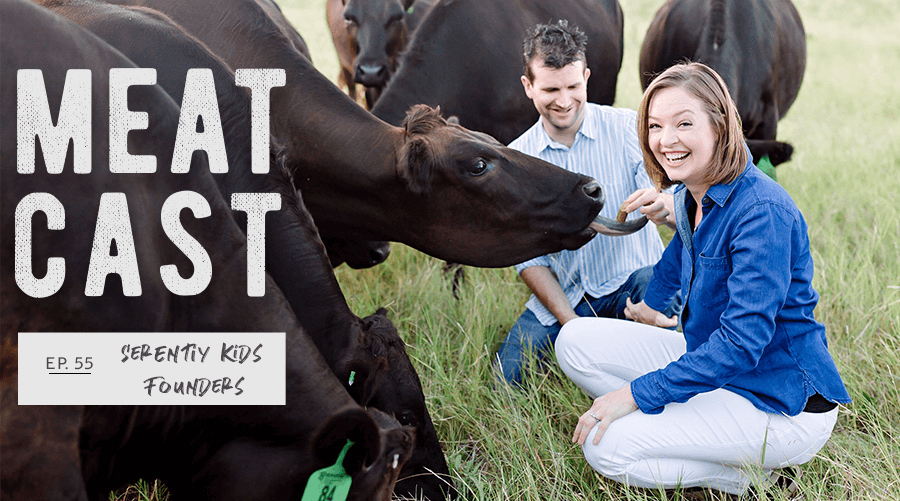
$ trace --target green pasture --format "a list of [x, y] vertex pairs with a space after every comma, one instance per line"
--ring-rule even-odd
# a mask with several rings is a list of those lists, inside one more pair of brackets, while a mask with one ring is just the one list
[[[816, 315], [827, 326], [831, 351], [855, 402], [841, 408], [834, 435], [818, 456], [805, 466], [800, 488], [806, 500], [900, 500], [900, 197], [900, 10], [894, 0], [794, 0], [807, 30], [808, 64], [799, 97], [779, 126], [779, 138], [795, 145], [794, 160], [779, 167], [778, 179], [799, 205], [808, 223], [816, 267], [815, 286], [821, 296]], [[531, 378], [529, 391], [517, 392], [494, 389], [490, 361], [503, 337], [522, 310], [529, 293], [513, 269], [467, 269], [459, 300], [454, 300], [441, 262], [396, 243], [387, 263], [362, 272], [340, 267], [336, 273], [352, 309], [362, 317], [385, 305], [406, 343], [419, 374], [456, 485], [472, 500], [497, 501], [685, 499], [682, 493], [628, 488], [598, 476], [585, 462], [579, 448], [569, 441], [578, 416], [590, 402], [555, 366]], [[639, 101], [638, 54], [645, 31], [662, 0], [620, 0], [625, 13], [625, 60], [620, 74], [616, 106], [635, 108]], [[315, 65], [334, 82], [339, 69], [325, 19], [325, 0], [279, 0], [279, 4], [309, 44]], [[709, 499], [725, 499], [710, 492]]]

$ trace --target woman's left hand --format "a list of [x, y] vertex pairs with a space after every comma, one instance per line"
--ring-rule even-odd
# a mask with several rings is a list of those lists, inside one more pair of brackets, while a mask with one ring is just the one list
[[584, 444], [591, 429], [597, 424], [598, 429], [593, 439], [592, 444], [597, 445], [605, 432], [613, 421], [638, 409], [631, 392], [629, 384], [617, 390], [595, 399], [590, 409], [579, 418], [572, 440], [580, 445]]

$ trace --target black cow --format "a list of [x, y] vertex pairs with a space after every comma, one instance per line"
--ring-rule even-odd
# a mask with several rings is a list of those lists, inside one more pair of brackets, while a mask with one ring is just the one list
[[[109, 68], [136, 68], [109, 45], [71, 22], [23, 0], [2, 0], [0, 114], [11, 118], [0, 123], [0, 179], [4, 188], [0, 202], [3, 266], [0, 293], [3, 314], [0, 341], [3, 369], [0, 387], [0, 440], [2, 444], [0, 491], [4, 499], [105, 499], [108, 491], [141, 478], [161, 478], [176, 496], [192, 499], [290, 499], [300, 495], [311, 472], [332, 463], [348, 438], [355, 442], [343, 464], [353, 478], [350, 498], [388, 500], [400, 466], [410, 455], [414, 432], [374, 410], [365, 411], [355, 403], [328, 367], [275, 284], [266, 276], [264, 297], [247, 297], [247, 243], [202, 159], [186, 174], [172, 174], [169, 168], [179, 116], [177, 104], [157, 86], [131, 87], [128, 98], [129, 108], [149, 113], [149, 128], [130, 132], [127, 144], [132, 155], [154, 155], [160, 164], [154, 174], [112, 174], [109, 165]], [[15, 358], [17, 332], [71, 332], [212, 332], [219, 331], [286, 332], [286, 406], [18, 406], [18, 370], [9, 361]], [[50, 109], [58, 111], [68, 68], [91, 69], [92, 173], [75, 175], [71, 151], [60, 174], [49, 174], [40, 148], [34, 174], [17, 174], [16, 115], [18, 69], [42, 69]], [[102, 193], [126, 194], [141, 285], [139, 296], [124, 296], [124, 279], [107, 279], [102, 296], [87, 296], [85, 290], [99, 199]], [[187, 190], [197, 193], [209, 203], [211, 215], [202, 219], [184, 217], [181, 224], [211, 255], [214, 273], [205, 291], [192, 297], [169, 293], [160, 276], [160, 265], [175, 264], [183, 278], [192, 275], [191, 263], [162, 231], [159, 215], [164, 201], [173, 193]], [[43, 216], [33, 217], [32, 256], [35, 277], [47, 275], [49, 257], [63, 257], [66, 277], [55, 294], [38, 300], [20, 290], [15, 272], [15, 212], [21, 200], [33, 193], [51, 193], [65, 209], [65, 228], [50, 231]]]
[[[189, 68], [210, 68], [213, 72], [227, 147], [232, 154], [229, 173], [215, 175], [226, 200], [235, 192], [283, 192], [284, 209], [267, 215], [266, 263], [268, 272], [285, 295], [301, 324], [320, 349], [329, 365], [359, 403], [396, 415], [402, 423], [416, 427], [416, 446], [413, 456], [404, 466], [397, 488], [400, 494], [425, 492], [434, 499], [448, 483], [445, 478], [436, 478], [427, 472], [448, 476], [449, 471], [427, 408], [421, 385], [398, 334], [383, 312], [361, 321], [351, 313], [327, 260], [313, 222], [280, 162], [273, 162], [268, 175], [251, 174], [249, 154], [250, 112], [249, 96], [234, 84], [234, 76], [225, 64], [163, 14], [149, 8], [125, 7], [87, 0], [49, 0], [43, 3], [54, 11], [82, 25], [120, 50], [139, 66], [156, 68], [158, 84], [179, 103], [183, 99], [185, 74]], [[360, 383], [352, 387], [347, 384], [352, 370]], [[241, 212], [235, 212], [242, 229], [246, 229], [246, 219]]]
[[371, 108], [398, 65], [400, 53], [404, 50], [411, 35], [436, 0], [326, 0], [326, 15], [341, 69], [338, 80], [338, 86], [347, 86], [350, 97], [356, 100], [356, 83], [364, 85], [367, 107]]
[[806, 64], [805, 32], [799, 14], [790, 0], [668, 0], [659, 10], [649, 28], [640, 53], [640, 75], [642, 88], [646, 88], [653, 77], [675, 63], [686, 59], [707, 64], [723, 77], [740, 113], [747, 143], [756, 162], [768, 155], [774, 166], [789, 160], [793, 151], [792, 145], [775, 140], [778, 120], [784, 116], [798, 94]]
[[533, 125], [539, 116], [535, 108], [524, 92], [520, 80], [523, 73], [522, 42], [528, 30], [538, 23], [546, 23], [553, 19], [567, 19], [585, 32], [588, 38], [587, 64], [591, 71], [588, 87], [588, 101], [610, 105], [614, 102], [618, 74], [623, 55], [623, 16], [618, 0], [525, 0], [517, 2], [489, 2], [478, 0], [439, 0], [420, 25], [401, 60], [399, 68], [372, 110], [373, 114], [391, 124], [399, 125], [412, 105], [420, 103], [441, 107], [444, 113], [458, 117], [459, 123], [467, 128], [484, 132], [507, 144]]
[[442, 121], [424, 120], [405, 128], [392, 127], [374, 118], [317, 71], [309, 61], [272, 33], [271, 22], [252, 0], [219, 1], [216, 19], [210, 19], [208, 3], [194, 0], [116, 0], [154, 7], [166, 13], [234, 67], [286, 68], [288, 85], [272, 89], [272, 132], [286, 148], [287, 163], [324, 239], [339, 238], [400, 241], [441, 259], [478, 266], [493, 267], [508, 266], [544, 253], [579, 247], [596, 234], [588, 226], [602, 205], [600, 186], [594, 181], [506, 148], [492, 140]]

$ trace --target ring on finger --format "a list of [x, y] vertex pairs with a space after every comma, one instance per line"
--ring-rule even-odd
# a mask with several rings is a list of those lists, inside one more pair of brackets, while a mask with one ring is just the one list
[[593, 412], [590, 412], [589, 415], [597, 421], [599, 422], [601, 419], [596, 416], [595, 416]]

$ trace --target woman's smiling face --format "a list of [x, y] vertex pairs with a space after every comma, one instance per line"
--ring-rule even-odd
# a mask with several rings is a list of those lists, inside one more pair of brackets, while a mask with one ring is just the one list
[[708, 185], [706, 178], [716, 143], [716, 134], [710, 119], [701, 101], [680, 87], [667, 87], [656, 92], [651, 99], [648, 110], [649, 146], [654, 156], [672, 181], [681, 182], [693, 193], [705, 192]]

